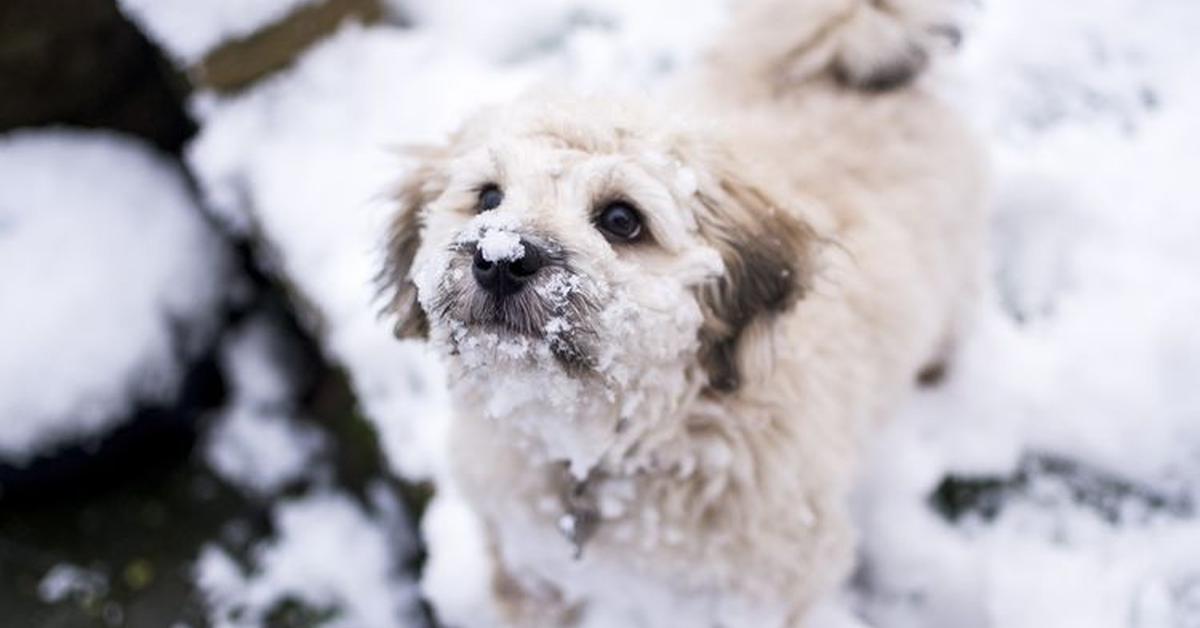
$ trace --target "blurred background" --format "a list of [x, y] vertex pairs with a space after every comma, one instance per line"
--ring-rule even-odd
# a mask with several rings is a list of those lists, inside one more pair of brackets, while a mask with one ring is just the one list
[[[6, 0], [0, 6], [0, 584], [0, 625], [18, 627], [330, 626], [380, 628], [486, 625], [484, 544], [463, 504], [438, 481], [445, 474], [440, 438], [449, 414], [440, 367], [420, 345], [393, 341], [374, 290], [389, 187], [408, 167], [389, 148], [442, 139], [470, 110], [510, 98], [545, 80], [603, 95], [605, 89], [653, 90], [698, 60], [729, 14], [729, 0]], [[965, 40], [928, 78], [970, 118], [991, 151], [994, 174], [991, 286], [979, 317], [944, 383], [919, 392], [876, 441], [856, 499], [862, 563], [840, 602], [867, 625], [882, 627], [1200, 628], [1200, 345], [1200, 248], [1200, 90], [1194, 70], [1200, 5], [1190, 0], [962, 1]]]

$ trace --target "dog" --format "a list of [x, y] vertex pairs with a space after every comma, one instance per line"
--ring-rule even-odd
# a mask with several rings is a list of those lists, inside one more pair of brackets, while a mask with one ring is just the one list
[[847, 504], [863, 442], [912, 387], [918, 373], [944, 360], [979, 290], [984, 242], [985, 163], [969, 129], [921, 80], [933, 54], [957, 38], [944, 0], [776, 0], [743, 3], [728, 30], [685, 86], [656, 102], [539, 94], [473, 116], [442, 146], [423, 148], [398, 191], [383, 273], [398, 337], [427, 339], [445, 358], [456, 411], [450, 439], [454, 480], [488, 531], [495, 566], [494, 597], [501, 617], [512, 626], [806, 626], [809, 611], [838, 587], [852, 569], [855, 538]]

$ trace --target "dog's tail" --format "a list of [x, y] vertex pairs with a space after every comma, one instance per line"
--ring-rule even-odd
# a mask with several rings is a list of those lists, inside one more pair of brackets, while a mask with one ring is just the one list
[[817, 81], [831, 82], [841, 86], [868, 91], [885, 91], [904, 86], [920, 75], [938, 49], [955, 47], [961, 37], [954, 18], [955, 8], [962, 0], [740, 0], [736, 5], [734, 23], [714, 49], [712, 61], [717, 76], [736, 77], [750, 81], [777, 94], [795, 86]]

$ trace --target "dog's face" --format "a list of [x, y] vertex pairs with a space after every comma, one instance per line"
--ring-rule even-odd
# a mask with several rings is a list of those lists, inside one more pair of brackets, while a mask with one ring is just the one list
[[664, 429], [698, 396], [728, 394], [739, 387], [739, 345], [753, 328], [788, 308], [804, 291], [813, 239], [806, 226], [737, 174], [729, 157], [644, 111], [571, 102], [521, 104], [473, 119], [446, 148], [428, 150], [402, 187], [386, 267], [399, 336], [426, 336], [447, 354], [457, 397], [497, 418], [511, 418], [558, 455], [589, 465], [623, 437], [631, 443], [651, 431]]

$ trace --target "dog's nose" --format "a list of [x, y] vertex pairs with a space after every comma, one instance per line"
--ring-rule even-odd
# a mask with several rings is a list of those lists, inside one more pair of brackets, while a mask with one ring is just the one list
[[522, 239], [520, 243], [523, 250], [522, 256], [514, 260], [503, 260], [491, 261], [486, 259], [482, 251], [477, 248], [474, 255], [473, 276], [480, 287], [496, 296], [506, 296], [518, 292], [537, 272], [544, 264], [544, 255], [540, 249], [529, 241]]

